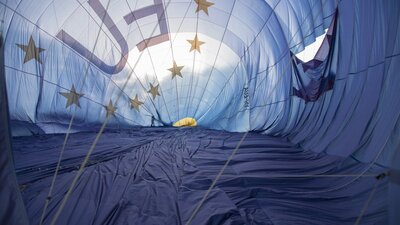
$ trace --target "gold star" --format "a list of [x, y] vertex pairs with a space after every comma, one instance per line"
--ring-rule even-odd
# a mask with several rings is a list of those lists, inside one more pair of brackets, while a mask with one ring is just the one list
[[213, 5], [215, 4], [211, 2], [209, 2], [206, 0], [195, 0], [195, 2], [196, 2], [198, 6], [197, 7], [196, 12], [200, 12], [198, 11], [203, 10], [208, 16], [208, 7], [212, 6]]
[[160, 95], [158, 91], [159, 85], [153, 86], [150, 82], [150, 91], [149, 89], [148, 93], [151, 93], [153, 97], [154, 100], [158, 94], [159, 97]]
[[134, 99], [130, 99], [131, 107], [131, 109], [134, 108], [138, 111], [139, 111], [139, 106], [143, 104], [143, 102], [139, 101], [137, 94], [136, 95]]
[[78, 93], [76, 91], [74, 85], [72, 85], [71, 90], [68, 92], [59, 92], [63, 97], [67, 98], [66, 108], [67, 108], [73, 104], [77, 105], [80, 109], [80, 105], [79, 100], [84, 94]]
[[20, 48], [25, 52], [24, 63], [25, 63], [33, 59], [34, 59], [40, 63], [42, 63], [40, 56], [40, 53], [45, 50], [46, 49], [44, 49], [37, 47], [36, 46], [32, 36], [31, 36], [29, 40], [28, 45], [16, 44], [19, 48]]
[[187, 40], [191, 45], [191, 47], [190, 52], [194, 50], [196, 50], [200, 53], [201, 53], [200, 48], [201, 45], [205, 43], [206, 42], [199, 41], [197, 34], [196, 33], [194, 40]]
[[117, 107], [113, 106], [112, 100], [110, 100], [108, 106], [104, 106], [106, 110], [106, 117], [108, 117], [112, 115], [115, 116], [115, 112], [117, 109]]
[[175, 76], [179, 75], [178, 76], [182, 77], [181, 71], [184, 66], [177, 66], [176, 62], [174, 60], [173, 63], [173, 67], [168, 69], [168, 70], [172, 72], [172, 79], [176, 78], [175, 77]]

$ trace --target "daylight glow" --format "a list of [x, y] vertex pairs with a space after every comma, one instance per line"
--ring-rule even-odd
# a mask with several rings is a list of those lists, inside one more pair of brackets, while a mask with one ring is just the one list
[[303, 61], [303, 62], [307, 62], [313, 59], [314, 58], [322, 43], [326, 35], [327, 31], [327, 29], [326, 29], [323, 35], [320, 36], [316, 38], [315, 42], [305, 47], [305, 49], [297, 54], [296, 53], [296, 57]]
[[[136, 48], [132, 49], [129, 54], [128, 62], [130, 66], [135, 67], [134, 72], [129, 80], [128, 87], [139, 79], [144, 83], [162, 83], [171, 81], [171, 73], [168, 69], [172, 67], [174, 59], [178, 66], [185, 66], [182, 70], [182, 75], [187, 77], [194, 76], [210, 76], [211, 69], [215, 62], [215, 68], [211, 75], [219, 75], [222, 71], [226, 74], [231, 74], [237, 64], [240, 60], [234, 51], [223, 43], [219, 52], [218, 51], [221, 40], [216, 40], [200, 33], [198, 34], [198, 38], [207, 44], [201, 45], [201, 53], [194, 54], [195, 51], [189, 52], [191, 46], [188, 41], [194, 38], [195, 33], [172, 33], [171, 37], [173, 48], [173, 57], [171, 51], [171, 41], [167, 41], [157, 45], [148, 48], [141, 52]], [[114, 75], [112, 80], [122, 87], [126, 79], [127, 73]], [[132, 70], [128, 65], [125, 69], [130, 72]], [[218, 53], [218, 60], [214, 59]], [[194, 57], [196, 57], [194, 65]], [[180, 80], [179, 76], [177, 79]]]

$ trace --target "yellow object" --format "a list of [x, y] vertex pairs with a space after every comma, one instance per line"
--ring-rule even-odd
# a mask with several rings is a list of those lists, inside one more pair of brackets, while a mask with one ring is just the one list
[[192, 127], [197, 126], [197, 121], [193, 118], [188, 117], [184, 118], [174, 123], [173, 126], [176, 127], [188, 126]]

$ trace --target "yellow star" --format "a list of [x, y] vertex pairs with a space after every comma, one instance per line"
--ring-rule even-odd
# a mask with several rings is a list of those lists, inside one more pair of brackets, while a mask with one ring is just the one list
[[117, 109], [117, 107], [113, 106], [112, 100], [110, 100], [108, 106], [104, 106], [104, 107], [106, 110], [106, 117], [108, 117], [112, 115], [115, 116], [115, 113]]
[[197, 7], [196, 12], [200, 12], [198, 11], [203, 10], [208, 16], [208, 7], [212, 6], [213, 5], [215, 4], [211, 2], [209, 2], [206, 0], [195, 0], [195, 2], [196, 2], [198, 6]]
[[199, 41], [197, 34], [196, 33], [194, 40], [187, 40], [191, 45], [191, 47], [190, 52], [194, 50], [196, 50], [200, 53], [201, 53], [200, 48], [201, 45], [205, 43], [206, 42]]
[[80, 109], [80, 105], [79, 100], [84, 94], [78, 93], [76, 91], [74, 85], [72, 85], [71, 90], [68, 92], [59, 92], [63, 97], [67, 98], [66, 108], [67, 108], [73, 104], [77, 105]]
[[144, 102], [139, 101], [137, 94], [136, 95], [134, 99], [130, 99], [131, 107], [131, 109], [134, 108], [138, 111], [139, 111], [139, 106], [143, 104]]
[[149, 89], [148, 93], [151, 93], [153, 98], [154, 100], [158, 94], [159, 97], [160, 95], [160, 93], [158, 91], [159, 85], [153, 86], [150, 82], [150, 91]]
[[176, 78], [175, 77], [175, 76], [179, 75], [178, 76], [182, 77], [181, 71], [184, 66], [177, 66], [176, 62], [174, 60], [173, 63], [173, 67], [168, 69], [168, 70], [172, 72], [172, 79]]
[[42, 63], [40, 56], [40, 53], [45, 50], [46, 49], [44, 49], [37, 47], [36, 46], [32, 36], [31, 36], [29, 40], [28, 45], [16, 44], [17, 46], [25, 52], [24, 63], [25, 63], [33, 59], [34, 59], [40, 63]]

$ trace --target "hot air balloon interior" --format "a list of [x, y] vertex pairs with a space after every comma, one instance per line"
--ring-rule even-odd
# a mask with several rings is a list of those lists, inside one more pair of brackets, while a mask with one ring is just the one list
[[11, 225], [228, 225], [232, 224], [297, 225], [400, 225], [400, 63], [400, 0], [39, 0], [0, 0], [0, 224]]

